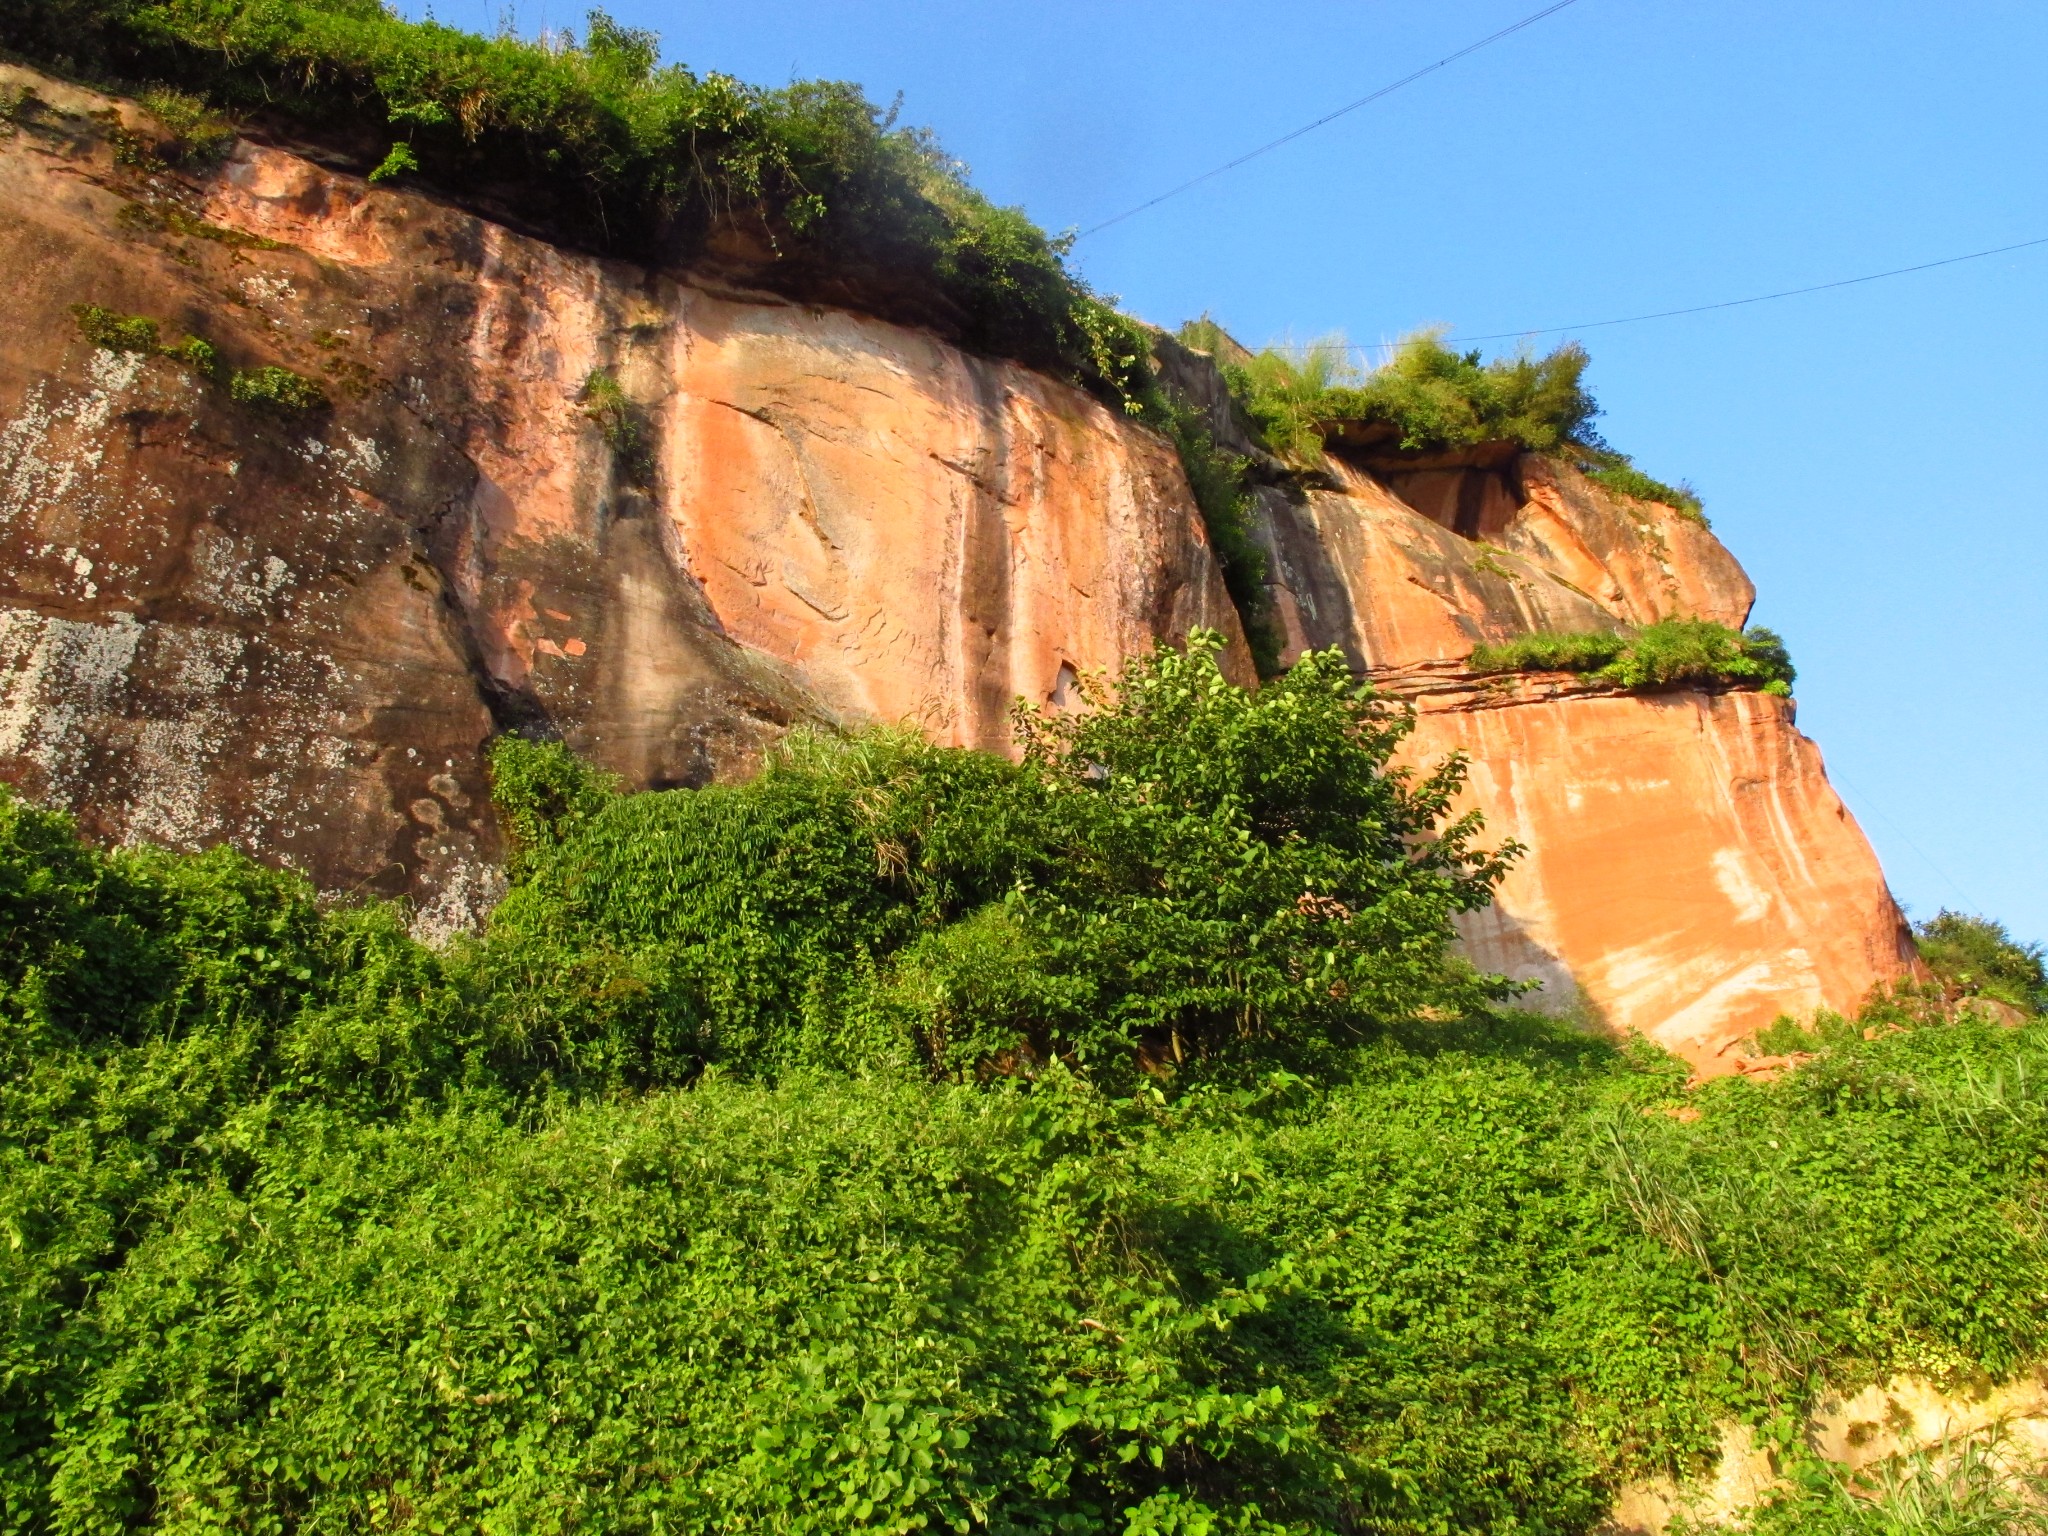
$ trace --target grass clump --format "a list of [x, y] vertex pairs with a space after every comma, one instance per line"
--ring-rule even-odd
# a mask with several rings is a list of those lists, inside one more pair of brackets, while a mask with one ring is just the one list
[[630, 796], [556, 746], [501, 742], [491, 769], [514, 852], [514, 890], [483, 935], [437, 950], [413, 942], [393, 908], [324, 906], [304, 882], [230, 855], [88, 850], [64, 820], [0, 794], [0, 1507], [17, 1530], [137, 1530], [179, 1520], [260, 1529], [914, 1530], [1589, 1531], [1624, 1478], [1705, 1467], [1722, 1418], [1782, 1426], [1824, 1391], [1912, 1368], [2008, 1374], [2048, 1348], [2048, 1258], [2029, 1203], [2048, 1155], [2048, 1026], [1926, 1023], [1833, 1033], [1799, 1074], [1685, 1090], [1683, 1065], [1514, 1013], [1444, 949], [1451, 915], [1482, 901], [1502, 868], [1446, 810], [1459, 781], [1388, 768], [1406, 720], [1358, 695], [1336, 656], [1314, 656], [1256, 696], [1223, 682], [1212, 640], [1138, 661], [1089, 716], [1022, 719], [1022, 760], [938, 749], [908, 734], [797, 738], [751, 783]]
[[1635, 500], [1655, 502], [1669, 507], [1703, 527], [1708, 526], [1700, 496], [1690, 485], [1683, 482], [1673, 485], [1657, 480], [1636, 468], [1626, 457], [1609, 449], [1594, 453], [1581, 453], [1579, 467], [1589, 480], [1614, 494]]
[[1567, 343], [1541, 358], [1529, 353], [1483, 362], [1479, 351], [1459, 352], [1445, 346], [1439, 329], [1405, 337], [1384, 365], [1364, 372], [1351, 365], [1342, 338], [1326, 338], [1294, 353], [1269, 348], [1223, 365], [1234, 395], [1277, 453], [1311, 464], [1319, 462], [1325, 433], [1338, 422], [1383, 428], [1388, 444], [1404, 451], [1433, 451], [1506, 441], [1536, 452], [1556, 452], [1585, 438], [1599, 409], [1581, 381], [1589, 357], [1577, 343]]
[[1698, 683], [1747, 683], [1778, 696], [1788, 696], [1797, 674], [1781, 639], [1773, 631], [1760, 627], [1739, 631], [1705, 619], [1668, 619], [1642, 628], [1609, 632], [1533, 632], [1502, 643], [1477, 645], [1468, 658], [1468, 668], [1479, 675], [1529, 671], [1581, 672], [1594, 681], [1634, 689], [1650, 689]]
[[[1850, 1477], [1829, 1466], [1800, 1463], [1792, 1486], [1771, 1496], [1759, 1511], [1736, 1527], [1747, 1536], [2035, 1536], [2048, 1526], [2048, 1480], [2026, 1469], [1997, 1436], [1976, 1436], [1954, 1443], [1915, 1447]], [[1704, 1527], [1688, 1522], [1674, 1528], [1682, 1536], [1706, 1536]]]
[[1597, 484], [1618, 495], [1662, 503], [1705, 526], [1702, 500], [1691, 487], [1658, 482], [1605, 442], [1593, 427], [1600, 409], [1583, 382], [1589, 356], [1577, 342], [1568, 342], [1541, 357], [1529, 352], [1485, 362], [1477, 349], [1461, 352], [1444, 345], [1442, 330], [1423, 330], [1403, 339], [1382, 366], [1366, 371], [1354, 366], [1342, 336], [1326, 337], [1300, 348], [1247, 350], [1235, 344], [1214, 321], [1206, 317], [1181, 327], [1180, 340], [1216, 357], [1234, 397], [1272, 451], [1301, 465], [1320, 465], [1328, 433], [1339, 426], [1376, 430], [1387, 448], [1412, 453], [1438, 452], [1505, 442], [1570, 461]]
[[326, 409], [330, 402], [319, 383], [283, 366], [269, 365], [253, 370], [237, 370], [230, 379], [229, 392], [233, 401], [286, 418], [301, 417]]
[[644, 418], [610, 371], [600, 368], [590, 371], [580, 393], [584, 416], [593, 423], [612, 451], [624, 479], [631, 484], [646, 484], [652, 473], [651, 445]]
[[218, 165], [231, 151], [238, 133], [234, 124], [199, 97], [166, 85], [144, 89], [137, 98], [139, 103], [169, 134], [169, 144], [158, 147], [157, 154], [190, 170], [207, 171]]

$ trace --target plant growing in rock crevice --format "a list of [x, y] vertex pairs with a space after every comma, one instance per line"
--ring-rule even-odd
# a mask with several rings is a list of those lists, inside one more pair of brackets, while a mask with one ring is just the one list
[[594, 424], [612, 452], [622, 482], [643, 488], [651, 482], [654, 468], [650, 433], [643, 414], [608, 369], [595, 368], [587, 376], [579, 396], [585, 417]]
[[282, 366], [271, 365], [252, 370], [234, 372], [228, 390], [235, 401], [284, 418], [296, 418], [326, 409], [329, 404], [325, 391], [317, 382]]
[[204, 379], [213, 379], [220, 369], [216, 348], [196, 335], [174, 344], [161, 344], [159, 323], [150, 317], [123, 315], [96, 305], [83, 303], [72, 306], [71, 312], [82, 337], [92, 345], [111, 352], [162, 357], [182, 364]]

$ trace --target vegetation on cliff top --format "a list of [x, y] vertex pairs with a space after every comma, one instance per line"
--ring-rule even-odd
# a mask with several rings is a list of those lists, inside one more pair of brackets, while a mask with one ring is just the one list
[[1776, 695], [1788, 695], [1797, 675], [1781, 638], [1761, 626], [1739, 631], [1706, 619], [1672, 619], [1635, 629], [1583, 632], [1533, 632], [1503, 643], [1478, 645], [1470, 654], [1467, 667], [1479, 674], [1531, 671], [1562, 671], [1586, 674], [1590, 680], [1633, 689], [1652, 689], [1703, 683], [1744, 683]]
[[1182, 326], [1180, 340], [1215, 356], [1239, 405], [1273, 452], [1301, 464], [1317, 465], [1331, 430], [1346, 426], [1378, 429], [1385, 449], [1424, 454], [1500, 442], [1569, 460], [1604, 488], [1633, 498], [1658, 501], [1703, 523], [1701, 500], [1689, 487], [1667, 485], [1643, 473], [1592, 428], [1600, 409], [1582, 380], [1589, 356], [1580, 344], [1568, 341], [1542, 357], [1527, 351], [1483, 362], [1479, 350], [1459, 352], [1444, 345], [1441, 330], [1422, 330], [1400, 341], [1384, 364], [1366, 371], [1353, 366], [1342, 338], [1328, 338], [1302, 348], [1245, 350], [1207, 318]]
[[515, 886], [484, 936], [437, 951], [410, 940], [395, 909], [323, 907], [302, 882], [228, 855], [86, 850], [63, 820], [0, 797], [0, 1531], [370, 1529], [1585, 1532], [1624, 1476], [1702, 1466], [1725, 1416], [1748, 1420], [1796, 1466], [1798, 1415], [1820, 1392], [1899, 1370], [2007, 1374], [2048, 1348], [2048, 1260], [2035, 1200], [2048, 1169], [2048, 1034], [1899, 1005], [1822, 1027], [1811, 1064], [1776, 1084], [1728, 1080], [1689, 1093], [1678, 1063], [1516, 1014], [1444, 949], [1451, 915], [1482, 900], [1502, 865], [1444, 813], [1458, 774], [1403, 778], [1386, 766], [1406, 722], [1356, 694], [1336, 657], [1315, 657], [1255, 697], [1224, 682], [1208, 645], [1152, 657], [1085, 718], [1024, 718], [1021, 763], [890, 736], [797, 740], [751, 784], [627, 796], [558, 747], [502, 742], [493, 759]]
[[1135, 397], [1148, 378], [1143, 334], [1065, 267], [1065, 243], [1049, 238], [1018, 210], [991, 205], [926, 133], [900, 127], [849, 84], [812, 81], [770, 90], [660, 62], [656, 37], [592, 11], [581, 42], [557, 32], [544, 42], [475, 36], [434, 22], [405, 22], [375, 0], [15, 0], [0, 9], [0, 46], [32, 62], [108, 82], [168, 82], [153, 98], [211, 153], [220, 147], [206, 104], [328, 144], [386, 176], [417, 174], [451, 194], [571, 243], [647, 260], [690, 261], [711, 250], [747, 264], [757, 279], [934, 326], [972, 347], [1074, 379], [1117, 402]]

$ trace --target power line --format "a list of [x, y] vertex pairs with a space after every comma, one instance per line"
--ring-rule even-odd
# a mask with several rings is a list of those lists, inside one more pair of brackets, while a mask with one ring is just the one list
[[1846, 287], [1980, 259], [2048, 244], [2048, 236], [2013, 244], [1840, 280], [1731, 300], [1620, 318], [1530, 330], [1461, 337], [1469, 341], [1495, 340], [1608, 327], [1737, 307]]
[[1119, 214], [1080, 231], [1075, 238], [1081, 240], [1147, 210], [1283, 146], [1335, 120], [1383, 98], [1451, 64], [1531, 26], [1573, 4], [1577, 0], [1557, 0], [1553, 4], [1466, 47], [1211, 170], [1205, 172]]
[[[1452, 331], [1449, 336], [1460, 341], [1491, 341], [1596, 329], [1721, 310], [1847, 287], [2048, 245], [2048, 235], [2016, 243], [1870, 274], [1742, 298], [1592, 322], [1465, 336]], [[1336, 343], [1279, 344], [1267, 350], [1307, 352]], [[1386, 349], [1389, 344], [1344, 343], [1343, 351], [1360, 353]]]

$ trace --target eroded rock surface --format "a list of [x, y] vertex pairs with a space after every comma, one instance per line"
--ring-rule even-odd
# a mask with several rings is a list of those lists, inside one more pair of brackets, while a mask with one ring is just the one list
[[[414, 194], [372, 188], [280, 150], [243, 142], [217, 170], [193, 176], [148, 163], [151, 124], [134, 108], [10, 69], [40, 96], [0, 143], [0, 261], [14, 277], [0, 314], [0, 776], [77, 814], [95, 836], [195, 847], [223, 839], [304, 868], [326, 889], [412, 895], [435, 927], [470, 921], [491, 897], [497, 845], [478, 748], [498, 728], [541, 724], [637, 785], [696, 784], [750, 767], [764, 744], [800, 720], [913, 720], [947, 741], [1003, 747], [1012, 697], [1055, 698], [1073, 678], [1202, 623], [1233, 636], [1232, 663], [1250, 680], [1238, 626], [1171, 449], [1072, 388], [896, 326], [568, 253]], [[70, 312], [79, 303], [157, 321], [163, 344], [200, 336], [220, 354], [222, 378], [170, 358], [91, 345]], [[294, 416], [230, 399], [225, 371], [282, 365], [322, 383], [332, 409]], [[588, 383], [602, 369], [631, 403], [609, 439], [588, 408]]]
[[[498, 848], [478, 749], [498, 729], [544, 725], [636, 785], [696, 784], [743, 770], [798, 721], [912, 721], [946, 741], [1003, 748], [1012, 699], [1063, 700], [1077, 676], [1203, 624], [1229, 636], [1228, 664], [1250, 681], [1243, 639], [1174, 454], [1163, 440], [1067, 386], [875, 319], [563, 251], [417, 194], [371, 187], [277, 148], [247, 143], [204, 174], [151, 163], [152, 125], [132, 106], [2, 68], [41, 97], [0, 136], [0, 316], [0, 776], [76, 813], [94, 836], [195, 847], [223, 840], [302, 867], [328, 890], [411, 895], [430, 929], [471, 922], [493, 896]], [[1614, 498], [1558, 464], [1499, 445], [1428, 459], [1337, 440], [1319, 482], [1286, 476], [1247, 441], [1207, 360], [1161, 343], [1170, 381], [1205, 405], [1221, 438], [1264, 463], [1259, 515], [1288, 651], [1333, 645], [1420, 712], [1414, 755], [1469, 754], [1472, 803], [1531, 850], [1467, 940], [1482, 963], [1543, 981], [1547, 999], [1647, 1033], [1713, 1070], [1738, 1039], [1786, 1008], [1847, 1007], [1913, 961], [1880, 871], [1783, 701], [1737, 692], [1621, 696], [1566, 677], [1475, 680], [1464, 666], [1472, 645], [1539, 629], [1615, 628], [1680, 613], [1742, 623], [1752, 588], [1709, 531], [1670, 508]], [[157, 321], [163, 344], [203, 337], [222, 369], [88, 342], [70, 311], [80, 303]], [[270, 365], [320, 381], [332, 407], [297, 416], [232, 399], [225, 375]], [[607, 429], [593, 380], [619, 385]]]
[[[1683, 615], [1741, 627], [1755, 597], [1749, 578], [1702, 522], [1659, 504], [1614, 496], [1561, 463], [1498, 444], [1433, 457], [1352, 446], [1337, 432], [1318, 483], [1265, 485], [1259, 511], [1286, 654], [1336, 645], [1387, 694], [1414, 704], [1418, 723], [1404, 751], [1420, 764], [1460, 751], [1471, 763], [1466, 805], [1483, 811], [1489, 831], [1527, 848], [1493, 905], [1463, 923], [1467, 950], [1481, 967], [1542, 984], [1533, 1002], [1648, 1035], [1710, 1074], [1736, 1070], [1743, 1041], [1782, 1012], [1856, 1008], [1870, 990], [1917, 965], [1910, 936], [1866, 839], [1826, 779], [1817, 748], [1795, 728], [1792, 701], [1730, 689], [1628, 694], [1565, 674], [1480, 678], [1465, 665], [1474, 646], [1540, 630], [1615, 630]], [[1162, 343], [1167, 373], [1207, 410], [1211, 430], [1238, 452], [1253, 453], [1205, 361]]]

